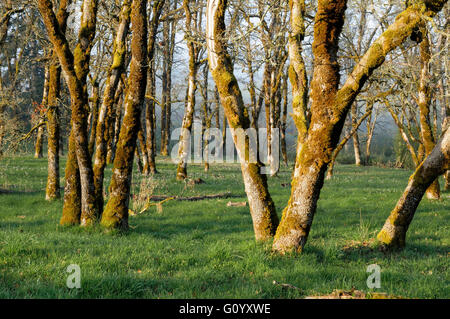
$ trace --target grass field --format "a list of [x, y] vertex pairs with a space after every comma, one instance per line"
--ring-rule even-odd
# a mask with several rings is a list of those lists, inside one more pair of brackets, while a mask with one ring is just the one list
[[[450, 248], [450, 194], [443, 192], [441, 201], [423, 200], [408, 233], [406, 250], [389, 253], [379, 250], [372, 240], [401, 195], [411, 171], [371, 167], [337, 166], [332, 180], [325, 183], [308, 243], [303, 254], [296, 256], [279, 256], [271, 253], [270, 243], [258, 244], [254, 240], [248, 207], [227, 207], [227, 201], [246, 201], [239, 165], [212, 165], [210, 173], [205, 175], [200, 165], [187, 167], [191, 177], [202, 179], [207, 183], [191, 186], [175, 181], [175, 166], [167, 161], [158, 163], [160, 174], [144, 183], [148, 192], [155, 194], [188, 196], [232, 192], [233, 199], [218, 199], [193, 202], [167, 201], [160, 211], [154, 206], [142, 214], [130, 217], [130, 231], [126, 233], [106, 233], [99, 228], [62, 227], [58, 225], [62, 209], [62, 201], [47, 203], [44, 199], [47, 167], [45, 159], [36, 160], [30, 157], [14, 157], [0, 160], [0, 298], [302, 298], [312, 295], [328, 294], [336, 289], [348, 290], [353, 287], [364, 292], [376, 291], [409, 298], [450, 298], [449, 266]], [[290, 182], [290, 171], [284, 167], [278, 177], [269, 179], [270, 190], [280, 216], [289, 196], [290, 189], [281, 185]], [[67, 268], [71, 263], [81, 266], [82, 289], [66, 288]], [[367, 289], [367, 267], [370, 263], [381, 266], [381, 289]], [[133, 181], [134, 209], [138, 210], [143, 205], [138, 200], [140, 177], [137, 173]], [[274, 281], [293, 285], [299, 289], [288, 288], [273, 284]]]

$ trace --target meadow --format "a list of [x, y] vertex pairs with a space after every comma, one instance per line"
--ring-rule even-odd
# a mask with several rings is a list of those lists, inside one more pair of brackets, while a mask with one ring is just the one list
[[[131, 207], [137, 214], [129, 219], [130, 229], [127, 233], [106, 232], [98, 226], [87, 228], [59, 226], [63, 201], [45, 202], [47, 160], [24, 156], [3, 158], [0, 162], [0, 298], [300, 298], [328, 294], [337, 289], [349, 290], [353, 288], [367, 293], [376, 292], [407, 298], [450, 298], [449, 262], [450, 252], [450, 193], [443, 191], [440, 201], [422, 200], [408, 233], [406, 249], [387, 253], [373, 240], [400, 196], [412, 171], [400, 169], [338, 165], [332, 180], [325, 182], [309, 239], [303, 254], [280, 256], [271, 252], [271, 243], [255, 243], [248, 207], [228, 207], [227, 202], [244, 202], [246, 199], [239, 164], [212, 164], [209, 174], [203, 171], [203, 166], [191, 164], [188, 168], [190, 179], [203, 179], [202, 185], [175, 181], [175, 165], [165, 158], [158, 161], [159, 174], [152, 177], [144, 177], [134, 170]], [[291, 169], [283, 167], [277, 177], [269, 178], [270, 190], [280, 216], [289, 198]], [[165, 195], [186, 197], [230, 193], [230, 198], [184, 201], [170, 200], [160, 205], [154, 205], [139, 215], [148, 195]], [[69, 289], [66, 285], [67, 267], [72, 264], [80, 265], [82, 289]], [[367, 288], [367, 266], [375, 263], [381, 267], [381, 289]], [[63, 180], [65, 163], [63, 158], [61, 170]], [[110, 174], [109, 166], [106, 184], [108, 186]]]

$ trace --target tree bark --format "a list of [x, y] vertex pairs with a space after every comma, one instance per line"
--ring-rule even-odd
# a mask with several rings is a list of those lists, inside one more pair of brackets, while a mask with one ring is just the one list
[[431, 184], [441, 175], [446, 171], [450, 169], [450, 129], [448, 129], [441, 140], [437, 143], [432, 151], [427, 157], [423, 163], [419, 165], [415, 172], [410, 178], [407, 186], [402, 196], [386, 221], [382, 229], [377, 237], [380, 242], [391, 248], [401, 248], [405, 246], [406, 234], [410, 224], [414, 216], [416, 210], [424, 194]]
[[132, 56], [129, 79], [129, 83], [125, 105], [125, 113], [123, 121], [123, 127], [120, 133], [114, 164], [113, 173], [110, 185], [110, 197], [103, 213], [101, 222], [102, 226], [109, 228], [118, 228], [124, 230], [128, 230], [128, 209], [134, 156], [138, 131], [140, 127], [140, 115], [145, 99], [148, 66], [147, 53], [147, 0], [133, 0], [131, 12], [131, 25], [132, 33], [131, 52]]
[[247, 195], [251, 213], [256, 240], [265, 240], [269, 239], [274, 235], [278, 220], [274, 204], [269, 194], [266, 176], [260, 174], [261, 162], [252, 163], [248, 160], [246, 155], [253, 151], [249, 149], [249, 143], [247, 139], [245, 143], [238, 143], [237, 129], [248, 129], [250, 126], [250, 120], [244, 105], [241, 92], [236, 79], [233, 74], [232, 62], [227, 52], [226, 42], [223, 38], [225, 31], [225, 12], [227, 4], [227, 0], [208, 0], [207, 7], [207, 36], [206, 34], [210, 70], [217, 86], [223, 108], [230, 127], [234, 142], [238, 151], [245, 188]]

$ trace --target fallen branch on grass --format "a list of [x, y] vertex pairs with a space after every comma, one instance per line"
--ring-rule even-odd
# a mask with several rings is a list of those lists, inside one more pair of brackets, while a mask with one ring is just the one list
[[162, 204], [163, 204], [171, 200], [184, 201], [197, 201], [211, 199], [222, 199], [234, 197], [243, 197], [241, 196], [231, 195], [233, 194], [229, 193], [219, 194], [207, 195], [187, 197], [176, 196], [156, 195], [151, 196], [147, 199], [147, 203], [144, 207], [139, 213], [135, 213], [133, 210], [129, 209], [129, 214], [132, 216], [143, 213], [151, 207], [156, 206], [158, 212], [162, 212]]
[[221, 194], [206, 195], [187, 197], [174, 196], [158, 195], [153, 195], [148, 198], [148, 201], [153, 201], [157, 202], [170, 198], [179, 201], [196, 201], [212, 199], [224, 199], [236, 197], [243, 197], [241, 196], [232, 195], [230, 192]]

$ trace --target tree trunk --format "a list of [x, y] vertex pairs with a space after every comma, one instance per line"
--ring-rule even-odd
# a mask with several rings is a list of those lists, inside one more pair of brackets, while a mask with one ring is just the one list
[[123, 121], [123, 127], [120, 133], [114, 164], [113, 173], [110, 185], [110, 196], [104, 211], [101, 222], [102, 226], [109, 228], [118, 228], [124, 230], [128, 230], [128, 210], [133, 164], [133, 159], [136, 146], [136, 141], [138, 132], [140, 125], [140, 115], [145, 99], [148, 66], [147, 53], [147, 0], [133, 0], [131, 12], [132, 39], [131, 46], [131, 52], [132, 56], [129, 79], [129, 84], [125, 106], [125, 113]]
[[[40, 106], [39, 123], [42, 124], [44, 123], [46, 114], [46, 110], [48, 106], [49, 84], [50, 70], [49, 71], [50, 66], [45, 66], [44, 84], [42, 101]], [[38, 128], [35, 146], [35, 151], [34, 158], [42, 158], [43, 156], [44, 131], [44, 126], [42, 125]]]
[[225, 30], [225, 12], [227, 0], [208, 0], [207, 9], [207, 36], [206, 34], [210, 70], [217, 86], [221, 101], [223, 107], [230, 126], [234, 142], [238, 151], [245, 188], [247, 194], [256, 240], [264, 240], [269, 239], [274, 235], [278, 220], [274, 204], [269, 194], [266, 176], [260, 173], [261, 165], [259, 161], [252, 163], [248, 160], [246, 154], [251, 158], [250, 152], [255, 151], [250, 149], [248, 140], [246, 139], [245, 143], [238, 143], [237, 129], [248, 129], [250, 126], [250, 120], [246, 111], [237, 81], [233, 74], [233, 70], [231, 60], [227, 52], [226, 44], [223, 38]]
[[[58, 99], [60, 98], [61, 84], [61, 67], [58, 61], [57, 53], [53, 49], [52, 56], [52, 64], [50, 67], [48, 110], [47, 115], [48, 149], [48, 174], [46, 190], [46, 200], [52, 200], [61, 198], [60, 189], [60, 151], [63, 149], [60, 147], [61, 141], [60, 124]], [[67, 21], [69, 14], [67, 9], [71, 2], [71, 0], [61, 0], [57, 15], [57, 19], [62, 33], [65, 34], [66, 30]]]
[[[114, 109], [116, 93], [121, 94], [122, 88], [118, 89], [121, 76], [125, 68], [126, 42], [130, 21], [131, 0], [124, 0], [122, 5], [117, 33], [114, 42], [114, 48], [112, 60], [107, 79], [103, 96], [103, 100], [99, 111], [98, 120], [96, 128], [96, 148], [94, 158], [94, 175], [95, 197], [101, 214], [104, 204], [103, 193], [104, 171], [107, 163], [108, 147], [108, 139], [114, 140], [114, 131], [115, 125], [112, 114], [118, 111]], [[116, 108], [121, 109], [121, 105], [116, 104]]]
[[188, 0], [184, 0], [183, 5], [186, 17], [186, 31], [187, 45], [189, 53], [189, 66], [188, 85], [187, 102], [183, 119], [178, 152], [178, 160], [179, 160], [176, 177], [177, 180], [183, 180], [187, 178], [187, 163], [189, 159], [190, 151], [190, 142], [194, 111], [195, 107], [195, 96], [197, 88], [197, 79], [198, 65], [197, 61], [199, 50], [198, 45], [194, 43], [192, 23], [197, 24], [196, 18], [193, 20]]
[[281, 136], [281, 151], [283, 159], [283, 161], [286, 167], [288, 166], [288, 160], [287, 149], [286, 140], [287, 118], [288, 96], [288, 79], [287, 75], [283, 77], [283, 84], [282, 88], [283, 100], [283, 107], [282, 111], [280, 128]]
[[[430, 118], [431, 94], [429, 84], [429, 65], [431, 57], [430, 45], [428, 37], [428, 32], [426, 26], [421, 27], [422, 40], [419, 45], [420, 51], [421, 70], [419, 84], [419, 94], [418, 103], [420, 114], [420, 133], [422, 138], [425, 154], [425, 156], [429, 155], [434, 148], [435, 144], [435, 139], [433, 135]], [[430, 186], [426, 193], [427, 199], [440, 199], [440, 186], [437, 178]]]
[[147, 140], [147, 145], [146, 145], [148, 157], [150, 173], [155, 174], [157, 173], [155, 156], [156, 158], [155, 127], [155, 102], [156, 94], [155, 57], [154, 59], [155, 51], [155, 41], [160, 17], [165, 1], [163, 0], [153, 2], [152, 13], [152, 18], [150, 23], [148, 45], [148, 55], [149, 67], [147, 81], [147, 94], [151, 96], [146, 101], [146, 113], [145, 117]]
[[377, 237], [379, 241], [388, 246], [394, 248], [401, 248], [405, 246], [406, 233], [413, 218], [416, 210], [424, 194], [431, 184], [441, 175], [446, 171], [450, 169], [450, 129], [448, 129], [442, 139], [436, 145], [431, 153], [427, 157], [423, 163], [419, 165], [415, 172], [410, 178], [407, 186], [402, 196], [386, 221], [382, 229]]
[[[355, 165], [357, 166], [361, 166], [362, 164], [361, 158], [360, 145], [358, 133], [358, 129], [356, 129], [353, 135], [353, 144], [355, 159]], [[355, 102], [352, 107], [351, 116], [352, 114], [352, 126], [354, 129], [357, 123], [357, 103]]]
[[94, 154], [94, 150], [96, 137], [96, 130], [98, 122], [99, 114], [99, 106], [100, 102], [99, 91], [99, 84], [97, 80], [94, 80], [92, 84], [91, 110], [92, 119], [91, 124], [91, 132], [89, 138], [89, 143], [88, 145], [89, 153], [91, 156]]
[[60, 127], [58, 104], [58, 100], [60, 92], [61, 68], [55, 59], [58, 57], [54, 54], [53, 61], [54, 64], [50, 66], [50, 74], [49, 91], [47, 119], [48, 145], [48, 173], [46, 191], [46, 200], [60, 199], [60, 183], [59, 160]]

